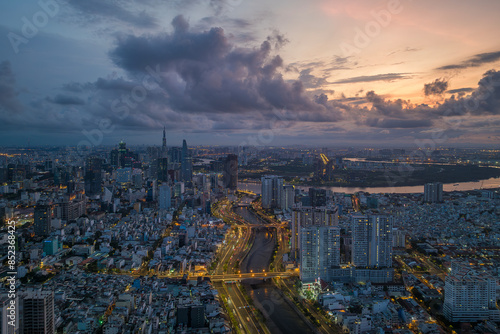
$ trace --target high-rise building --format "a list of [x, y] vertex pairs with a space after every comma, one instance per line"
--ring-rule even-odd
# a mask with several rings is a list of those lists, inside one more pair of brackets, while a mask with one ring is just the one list
[[285, 185], [283, 190], [281, 202], [281, 206], [280, 206], [282, 210], [290, 210], [293, 206], [295, 203], [295, 187], [292, 185]]
[[186, 140], [183, 140], [182, 152], [181, 169], [181, 177], [182, 181], [187, 182], [192, 180], [192, 158], [187, 145]]
[[223, 179], [224, 183], [224, 187], [232, 190], [236, 190], [238, 185], [238, 156], [234, 154], [229, 154], [224, 162]]
[[201, 328], [205, 326], [205, 307], [202, 305], [192, 305], [190, 308], [189, 321], [190, 319], [190, 327], [193, 328]]
[[181, 164], [182, 158], [182, 148], [178, 147], [171, 147], [168, 151], [168, 158], [170, 163], [175, 164]]
[[313, 226], [338, 226], [338, 213], [337, 208], [324, 208], [326, 207], [318, 208], [297, 206], [292, 209], [292, 224], [291, 228], [292, 232], [291, 243], [291, 255], [296, 260], [299, 256], [299, 248], [301, 244], [301, 234], [300, 232], [302, 228]]
[[404, 232], [404, 231], [401, 230], [396, 228], [393, 228], [393, 247], [396, 248], [405, 248], [406, 244], [406, 236]]
[[310, 188], [309, 189], [309, 195], [311, 203], [311, 206], [316, 207], [326, 206], [327, 198], [327, 194], [326, 189]]
[[111, 165], [117, 167], [121, 168], [128, 167], [133, 167], [133, 163], [138, 160], [138, 156], [126, 147], [126, 142], [120, 141], [118, 149], [113, 149], [110, 153], [110, 159]]
[[283, 191], [283, 178], [278, 176], [270, 175], [261, 177], [262, 186], [261, 184], [262, 202], [262, 207], [265, 209], [270, 209], [279, 208], [281, 204], [282, 195]]
[[443, 201], [443, 184], [439, 182], [435, 182], [437, 183], [429, 183], [425, 184], [424, 189], [424, 202], [431, 203], [439, 203]]
[[170, 209], [171, 205], [171, 200], [172, 194], [170, 186], [167, 184], [162, 184], [159, 189], [159, 209], [162, 210], [166, 210]]
[[60, 198], [56, 204], [54, 211], [55, 218], [59, 218], [67, 222], [74, 220], [80, 217], [86, 213], [86, 201], [83, 192], [78, 191], [73, 193], [67, 194]]
[[159, 158], [157, 161], [157, 177], [158, 181], [163, 182], [169, 182], [169, 178], [168, 169], [169, 162], [168, 158]]
[[101, 174], [102, 164], [102, 159], [96, 156], [89, 156], [86, 161], [84, 182], [85, 180], [85, 193], [88, 195], [96, 195], [101, 193], [102, 173]]
[[353, 215], [351, 228], [352, 232], [352, 264], [358, 268], [392, 268], [393, 229], [393, 217], [385, 215]]
[[301, 228], [300, 233], [300, 277], [303, 282], [314, 282], [315, 279], [321, 278], [325, 280], [329, 280], [332, 273], [332, 268], [340, 266], [340, 228], [337, 226], [310, 226]]
[[34, 211], [34, 231], [36, 236], [48, 236], [51, 231], [52, 207], [46, 204], [40, 204], [35, 206]]
[[52, 334], [55, 332], [54, 309], [54, 294], [52, 291], [42, 290], [28, 290], [21, 298], [22, 319], [21, 322], [22, 333], [27, 334]]
[[445, 277], [445, 285], [443, 311], [445, 317], [451, 322], [473, 322], [487, 320], [500, 321], [500, 312], [496, 307], [496, 292], [497, 280], [493, 277], [485, 273], [477, 271], [466, 263], [461, 263], [453, 262], [450, 274]]
[[176, 197], [180, 197], [184, 194], [185, 188], [184, 182], [176, 182], [174, 186], [174, 196]]
[[168, 151], [167, 147], [166, 138], [166, 130], [164, 126], [163, 133], [162, 143], [161, 156], [163, 158], [167, 158]]

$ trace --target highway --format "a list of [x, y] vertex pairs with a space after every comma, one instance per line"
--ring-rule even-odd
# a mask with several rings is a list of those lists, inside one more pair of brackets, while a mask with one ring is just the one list
[[247, 256], [253, 245], [253, 228], [261, 225], [248, 224], [243, 218], [232, 211], [232, 207], [230, 203], [226, 201], [217, 208], [215, 215], [230, 221], [234, 223], [238, 228], [237, 233], [230, 232], [226, 235], [225, 244], [219, 251], [219, 261], [215, 269], [213, 274], [208, 277], [214, 282], [228, 281], [228, 283], [216, 284], [215, 286], [221, 295], [227, 298], [228, 307], [233, 309], [231, 310], [237, 319], [238, 323], [233, 323], [233, 327], [244, 333], [270, 333], [265, 325], [259, 322], [252, 310], [253, 306], [248, 304], [235, 281], [240, 281], [243, 279], [277, 277], [279, 276], [288, 277], [291, 273], [268, 273], [264, 272], [254, 273], [242, 273], [235, 267], [237, 261], [241, 261]]
[[237, 316], [241, 325], [240, 329], [244, 329], [248, 333], [266, 333], [268, 332], [266, 327], [261, 325], [254, 315], [252, 310], [252, 306], [248, 304], [240, 289], [236, 283], [228, 283], [224, 284], [224, 288], [227, 294], [230, 307], [232, 306], [234, 312]]

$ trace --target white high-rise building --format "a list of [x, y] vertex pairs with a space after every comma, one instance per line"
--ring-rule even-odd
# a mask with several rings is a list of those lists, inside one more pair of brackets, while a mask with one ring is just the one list
[[352, 215], [352, 264], [358, 268], [392, 268], [393, 229], [393, 217], [385, 215]]
[[262, 186], [261, 184], [262, 202], [262, 207], [265, 209], [269, 209], [280, 208], [282, 199], [283, 187], [283, 178], [278, 176], [270, 175], [261, 177]]
[[500, 321], [500, 312], [496, 307], [496, 292], [497, 280], [493, 277], [484, 273], [476, 271], [469, 265], [460, 263], [452, 263], [451, 273], [445, 278], [445, 292], [444, 297], [443, 312], [446, 318], [451, 322], [471, 322], [487, 320], [496, 321]]
[[316, 207], [318, 208], [297, 206], [292, 209], [292, 224], [291, 228], [292, 232], [291, 245], [291, 254], [295, 259], [298, 258], [299, 252], [299, 248], [301, 244], [300, 240], [301, 236], [300, 232], [301, 228], [312, 226], [338, 226], [338, 208], [336, 207], [329, 208], [323, 207]]
[[162, 184], [160, 187], [159, 192], [159, 209], [162, 210], [166, 210], [170, 209], [171, 205], [171, 190], [170, 186], [166, 184]]
[[338, 267], [340, 263], [340, 228], [337, 226], [310, 226], [301, 228], [300, 233], [301, 237], [300, 240], [301, 244], [300, 251], [300, 277], [303, 282], [314, 282], [316, 278], [321, 278], [325, 280], [330, 280], [333, 267]]

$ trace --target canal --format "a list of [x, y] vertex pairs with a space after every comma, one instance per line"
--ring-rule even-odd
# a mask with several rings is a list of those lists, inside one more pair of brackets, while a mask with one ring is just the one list
[[[256, 280], [250, 284], [244, 284], [249, 296], [253, 299], [255, 306], [259, 308], [263, 313], [266, 319], [266, 324], [271, 333], [296, 334], [308, 333], [312, 331], [296, 312], [282, 297], [278, 288], [271, 281], [263, 282], [260, 280]], [[254, 243], [248, 255], [242, 263], [240, 268], [242, 272], [257, 272], [268, 271], [268, 267], [275, 242], [275, 233], [270, 229], [265, 228], [263, 224], [263, 228], [254, 228]], [[260, 220], [247, 208], [238, 208], [234, 211], [251, 224], [261, 224]]]

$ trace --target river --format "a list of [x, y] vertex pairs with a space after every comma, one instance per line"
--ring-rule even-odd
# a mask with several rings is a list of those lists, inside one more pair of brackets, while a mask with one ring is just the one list
[[[310, 329], [307, 325], [296, 313], [292, 308], [281, 296], [276, 286], [270, 282], [264, 282], [255, 284], [244, 284], [249, 295], [254, 301], [255, 305], [265, 314], [267, 326], [272, 333], [295, 334], [309, 333]], [[255, 229], [255, 237], [254, 242], [247, 258], [242, 262], [240, 267], [242, 272], [262, 272], [262, 270], [268, 270], [268, 266], [275, 241], [275, 235], [266, 229]], [[250, 223], [255, 224], [261, 224], [260, 220], [251, 212], [246, 208], [238, 208], [234, 211]]]
[[[376, 193], [424, 193], [424, 185], [418, 186], [385, 187], [335, 187], [313, 186], [302, 186], [300, 185], [295, 187], [305, 190], [312, 187], [317, 188], [327, 189], [333, 192], [352, 194], [361, 191], [375, 194]], [[492, 178], [475, 182], [467, 182], [443, 184], [443, 190], [447, 192], [456, 191], [467, 191], [481, 189], [488, 189], [500, 187], [500, 178]], [[237, 187], [242, 190], [252, 191], [258, 194], [261, 194], [261, 183], [250, 183], [240, 182]]]

